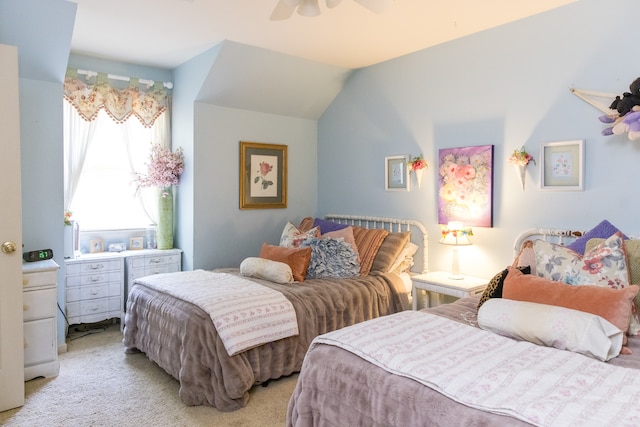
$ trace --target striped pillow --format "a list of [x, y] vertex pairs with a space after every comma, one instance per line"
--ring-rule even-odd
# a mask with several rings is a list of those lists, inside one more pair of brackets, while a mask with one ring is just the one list
[[354, 226], [353, 231], [355, 242], [358, 248], [358, 252], [360, 256], [360, 275], [368, 275], [371, 270], [374, 260], [382, 243], [389, 233], [387, 230], [381, 229], [368, 229], [356, 226]]

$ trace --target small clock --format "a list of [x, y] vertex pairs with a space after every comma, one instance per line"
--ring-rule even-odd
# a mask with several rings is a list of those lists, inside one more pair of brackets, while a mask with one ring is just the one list
[[23, 256], [24, 261], [28, 262], [32, 262], [46, 260], [53, 258], [53, 251], [50, 249], [44, 249], [40, 250], [25, 252]]

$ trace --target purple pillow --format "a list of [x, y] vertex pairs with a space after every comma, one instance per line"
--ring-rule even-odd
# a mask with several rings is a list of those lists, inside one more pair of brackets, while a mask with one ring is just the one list
[[333, 231], [337, 231], [348, 227], [348, 224], [341, 224], [336, 222], [325, 220], [319, 218], [315, 218], [313, 225], [315, 227], [319, 227], [321, 234], [325, 234], [325, 233]]
[[[590, 239], [595, 238], [600, 238], [607, 239], [620, 230], [616, 227], [606, 220], [604, 220], [583, 235], [567, 246], [570, 249], [580, 254], [584, 254], [586, 244]], [[623, 239], [628, 239], [628, 237], [623, 234]]]

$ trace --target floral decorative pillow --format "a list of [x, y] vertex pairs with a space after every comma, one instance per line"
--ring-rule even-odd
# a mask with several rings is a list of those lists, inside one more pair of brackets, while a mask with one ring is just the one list
[[280, 240], [280, 246], [285, 247], [293, 247], [295, 248], [300, 247], [301, 242], [307, 239], [318, 237], [320, 235], [320, 231], [318, 227], [314, 227], [307, 231], [301, 231], [294, 225], [288, 221], [283, 230]]
[[540, 240], [534, 242], [537, 275], [551, 280], [558, 281], [573, 285], [592, 285], [605, 286], [615, 289], [620, 289], [629, 285], [629, 273], [626, 260], [626, 253], [622, 233], [617, 232], [600, 244], [588, 252], [582, 255], [564, 246]]
[[302, 242], [301, 247], [311, 247], [311, 257], [307, 271], [306, 278], [345, 278], [358, 276], [360, 272], [360, 264], [358, 260], [358, 255], [351, 245], [342, 239], [324, 238], [312, 238]]

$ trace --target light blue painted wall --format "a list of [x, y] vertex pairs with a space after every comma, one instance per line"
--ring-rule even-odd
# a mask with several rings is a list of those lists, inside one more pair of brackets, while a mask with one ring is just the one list
[[[290, 220], [296, 224], [305, 216], [313, 215], [317, 210], [316, 192], [317, 184], [317, 121], [196, 103], [194, 118], [197, 124], [194, 137], [196, 149], [196, 181], [193, 210], [194, 216], [194, 268], [206, 268], [238, 266], [243, 259], [250, 256], [258, 256], [261, 247], [264, 242], [277, 245], [286, 221]], [[239, 145], [240, 141], [288, 145], [288, 201], [286, 209], [261, 209], [239, 210]]]
[[[635, 35], [640, 4], [632, 0], [595, 1], [583, 0], [565, 7], [357, 71], [319, 121], [318, 162], [318, 196], [319, 214], [336, 211], [416, 218], [424, 222], [430, 233], [430, 268], [448, 270], [451, 264], [451, 251], [437, 243], [439, 235], [437, 212], [437, 153], [440, 148], [490, 144], [495, 145], [494, 195], [494, 228], [476, 228], [475, 245], [463, 249], [463, 273], [490, 277], [512, 261], [512, 244], [520, 231], [535, 226], [588, 229], [604, 218], [630, 233], [639, 233], [636, 211], [640, 206], [635, 183], [639, 177], [640, 144], [621, 137], [604, 137], [599, 135], [604, 126], [598, 121], [599, 111], [570, 93], [570, 87], [618, 93], [622, 93], [640, 73], [636, 52]], [[539, 189], [539, 166], [529, 166], [524, 192], [506, 157], [523, 144], [538, 160], [541, 142], [583, 139], [586, 145], [585, 192], [544, 192]], [[384, 157], [391, 155], [423, 153], [430, 164], [421, 189], [403, 193], [384, 191]]]

